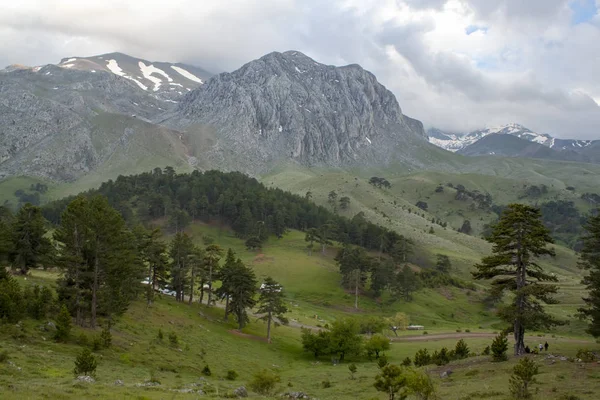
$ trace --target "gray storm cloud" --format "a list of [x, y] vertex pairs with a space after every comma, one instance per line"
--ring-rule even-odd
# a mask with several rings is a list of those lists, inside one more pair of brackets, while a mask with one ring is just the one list
[[[600, 30], [597, 17], [584, 24], [572, 25], [568, 0], [344, 0], [233, 0], [225, 2], [216, 0], [128, 1], [76, 1], [0, 0], [0, 64], [37, 65], [56, 62], [63, 57], [91, 55], [117, 51], [152, 60], [188, 62], [215, 72], [230, 71], [253, 59], [272, 51], [299, 50], [321, 62], [335, 64], [357, 63], [375, 73], [380, 81], [395, 93], [405, 113], [420, 119], [427, 125], [453, 131], [465, 131], [488, 125], [519, 122], [535, 130], [563, 137], [600, 138], [600, 108], [594, 100], [600, 101], [600, 83], [596, 75], [600, 67]], [[437, 45], [447, 28], [464, 36], [465, 44], [461, 47]], [[472, 38], [466, 35], [470, 24], [482, 27]]]

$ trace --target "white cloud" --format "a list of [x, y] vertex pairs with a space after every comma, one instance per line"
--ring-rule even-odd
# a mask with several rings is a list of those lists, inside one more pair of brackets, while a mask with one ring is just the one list
[[600, 109], [594, 99], [600, 99], [600, 82], [596, 76], [600, 66], [600, 15], [580, 25], [573, 25], [569, 0], [331, 0], [232, 0], [225, 2], [214, 0], [133, 1], [46, 0], [0, 0], [0, 63], [43, 64], [71, 56], [80, 56], [119, 51], [148, 59], [188, 62], [215, 71], [232, 70], [250, 60], [272, 51], [300, 50], [321, 62], [335, 64], [358, 63], [375, 73], [381, 81], [396, 94], [404, 111], [428, 124], [451, 130], [469, 130], [485, 125], [519, 122], [533, 129], [567, 137], [600, 138]]

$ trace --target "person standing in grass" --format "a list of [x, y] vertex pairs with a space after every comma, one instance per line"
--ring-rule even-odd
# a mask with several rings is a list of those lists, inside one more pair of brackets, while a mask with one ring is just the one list
[[545, 350], [547, 353], [549, 346], [549, 345], [547, 341], [546, 341], [544, 345]]

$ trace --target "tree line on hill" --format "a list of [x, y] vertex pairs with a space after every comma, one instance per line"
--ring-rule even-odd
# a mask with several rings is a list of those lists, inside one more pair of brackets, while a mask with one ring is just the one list
[[[167, 246], [159, 240], [160, 232], [128, 227], [127, 215], [132, 223], [152, 210], [159, 218], [172, 203], [189, 204], [182, 193], [198, 193], [199, 187], [211, 193], [205, 193], [208, 216], [220, 216], [234, 226], [238, 235], [253, 234], [240, 228], [251, 226], [279, 236], [288, 228], [298, 227], [305, 230], [310, 251], [315, 241], [320, 244], [322, 251], [335, 239], [343, 245], [336, 258], [346, 287], [354, 290], [356, 299], [369, 277], [373, 293], [391, 288], [408, 299], [411, 288], [410, 268], [399, 269], [410, 251], [410, 243], [400, 235], [367, 222], [360, 213], [350, 220], [336, 215], [301, 198], [279, 190], [266, 188], [255, 180], [236, 173], [207, 172], [178, 175], [168, 169], [129, 177], [122, 177], [86, 194], [50, 205], [45, 211], [58, 224], [51, 236], [41, 208], [25, 204], [14, 217], [6, 208], [0, 208], [0, 262], [7, 262], [16, 270], [25, 273], [31, 268], [57, 266], [65, 272], [58, 283], [58, 298], [80, 324], [87, 320], [94, 327], [99, 316], [110, 318], [122, 314], [142, 289], [140, 280], [148, 276], [152, 287], [168, 279], [178, 301], [193, 301], [193, 289], [198, 282], [202, 298], [206, 287], [211, 304], [214, 280], [222, 281], [217, 294], [227, 302], [225, 314], [233, 314], [242, 328], [247, 320], [246, 310], [255, 305], [256, 280], [251, 270], [229, 252], [222, 267], [220, 261], [224, 252], [212, 243], [200, 249], [178, 228], [172, 242]], [[488, 239], [494, 245], [492, 255], [483, 259], [476, 267], [475, 279], [492, 280], [492, 294], [498, 297], [506, 290], [514, 293], [509, 305], [501, 306], [499, 316], [510, 325], [516, 341], [515, 353], [522, 355], [525, 330], [553, 327], [561, 322], [546, 314], [541, 304], [554, 302], [556, 276], [545, 271], [536, 261], [540, 256], [554, 256], [554, 251], [547, 246], [553, 242], [549, 229], [545, 226], [539, 208], [514, 203], [505, 209]], [[591, 320], [590, 333], [600, 336], [600, 215], [588, 219], [581, 258], [581, 266], [589, 271], [585, 280], [589, 293], [580, 312]], [[421, 272], [420, 280], [434, 282], [448, 277], [449, 262], [441, 256], [435, 273]], [[3, 293], [0, 310], [7, 310], [12, 297]], [[279, 214], [284, 225], [280, 228], [270, 213]], [[378, 252], [378, 257], [369, 256], [360, 245]], [[225, 192], [233, 197], [225, 201]], [[162, 202], [154, 203], [158, 195]]]
[[[313, 228], [326, 232], [327, 239], [356, 245], [378, 251], [382, 245], [378, 238], [383, 234], [399, 237], [395, 232], [370, 222], [361, 215], [348, 219], [310, 201], [310, 197], [303, 197], [275, 188], [268, 188], [256, 180], [238, 172], [196, 171], [189, 174], [177, 174], [170, 166], [162, 170], [158, 168], [151, 172], [128, 176], [122, 176], [104, 183], [97, 189], [84, 193], [85, 197], [97, 194], [105, 196], [112, 207], [119, 211], [129, 226], [161, 218], [169, 218], [169, 228], [175, 232], [181, 231], [193, 220], [206, 220], [216, 219], [231, 226], [237, 236], [244, 239], [253, 238], [261, 242], [271, 235], [282, 237], [288, 229], [307, 230]], [[43, 216], [55, 225], [60, 222], [62, 212], [73, 197], [46, 204], [43, 208]]]
[[[218, 245], [210, 244], [205, 247], [196, 246], [185, 232], [177, 232], [169, 243], [164, 243], [160, 229], [149, 230], [139, 225], [130, 230], [120, 214], [110, 206], [106, 197], [99, 195], [75, 197], [61, 214], [60, 222], [51, 234], [40, 208], [27, 203], [13, 216], [8, 209], [0, 207], [0, 320], [17, 321], [24, 309], [32, 309], [31, 314], [42, 318], [50, 312], [52, 293], [46, 288], [33, 288], [33, 294], [23, 290], [6, 271], [3, 263], [8, 262], [16, 272], [27, 274], [30, 269], [57, 267], [63, 272], [57, 282], [57, 304], [62, 304], [78, 325], [96, 327], [100, 318], [110, 321], [124, 313], [133, 300], [145, 292], [148, 305], [152, 303], [157, 290], [167, 287], [173, 290], [177, 301], [193, 303], [195, 291], [200, 291], [200, 303], [207, 291], [209, 307], [218, 299], [226, 300], [224, 319], [234, 315], [240, 329], [249, 321], [248, 310], [258, 305], [258, 314], [267, 321], [269, 340], [272, 323], [286, 323], [284, 297], [282, 287], [271, 278], [267, 278], [260, 288], [253, 270], [247, 266], [229, 249], [223, 262], [224, 251]], [[216, 291], [212, 288], [217, 280], [221, 285]]]

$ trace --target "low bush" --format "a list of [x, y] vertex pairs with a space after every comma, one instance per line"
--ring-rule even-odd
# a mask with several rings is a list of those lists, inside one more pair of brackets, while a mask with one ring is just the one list
[[252, 380], [248, 385], [251, 390], [259, 394], [268, 395], [274, 390], [276, 385], [280, 382], [280, 377], [269, 370], [264, 369], [257, 372], [254, 376]]

